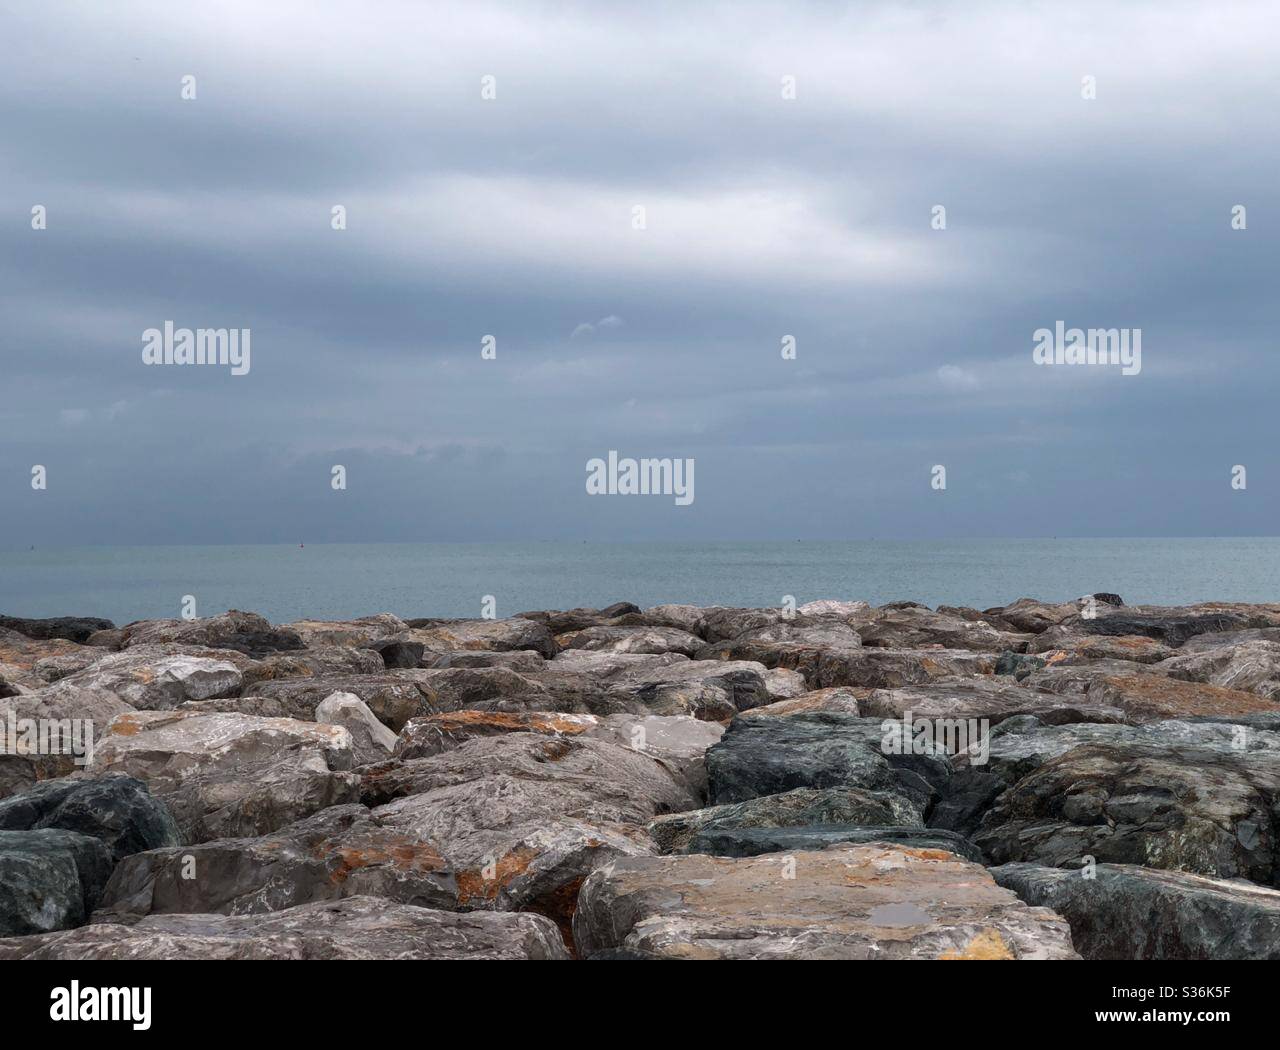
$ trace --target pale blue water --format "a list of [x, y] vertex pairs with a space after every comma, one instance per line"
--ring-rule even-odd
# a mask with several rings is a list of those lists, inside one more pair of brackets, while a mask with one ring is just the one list
[[183, 595], [195, 595], [198, 615], [210, 615], [232, 608], [255, 611], [278, 623], [300, 618], [347, 618], [386, 610], [404, 616], [480, 616], [483, 596], [494, 595], [499, 616], [535, 609], [601, 606], [625, 599], [644, 606], [665, 602], [772, 607], [791, 594], [800, 602], [822, 598], [861, 599], [877, 604], [897, 599], [985, 608], [1027, 595], [1064, 600], [1097, 590], [1117, 592], [1129, 603], [1182, 604], [1200, 600], [1280, 601], [1280, 537], [1210, 539], [1109, 539], [606, 544], [591, 543], [409, 544], [91, 548], [0, 551], [0, 613], [28, 616], [95, 615], [123, 623], [134, 619], [179, 616]]

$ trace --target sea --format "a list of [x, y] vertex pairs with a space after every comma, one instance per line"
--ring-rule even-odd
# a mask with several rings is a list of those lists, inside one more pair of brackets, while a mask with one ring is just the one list
[[1280, 602], [1280, 537], [1253, 538], [980, 539], [916, 541], [649, 543], [545, 542], [94, 547], [0, 550], [0, 614], [31, 617], [100, 616], [121, 624], [140, 619], [180, 617], [187, 602], [202, 617], [232, 608], [260, 613], [275, 623], [301, 619], [341, 619], [381, 612], [413, 617], [479, 617], [489, 603], [498, 617], [529, 610], [598, 607], [626, 600], [643, 607], [663, 603], [765, 607], [819, 599], [864, 600], [874, 605], [896, 600], [987, 608], [1027, 596], [1062, 601], [1097, 591], [1117, 592], [1129, 604], [1183, 604], [1205, 600]]

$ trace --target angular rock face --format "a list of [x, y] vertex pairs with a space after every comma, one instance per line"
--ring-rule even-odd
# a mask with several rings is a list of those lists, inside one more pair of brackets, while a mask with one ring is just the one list
[[465, 907], [534, 910], [566, 923], [575, 902], [578, 884], [598, 864], [614, 856], [651, 852], [654, 846], [642, 826], [661, 813], [693, 808], [698, 801], [681, 781], [659, 763], [634, 750], [602, 740], [516, 733], [473, 739], [442, 755], [367, 769], [363, 788], [367, 804], [378, 804], [373, 817], [384, 827], [401, 831], [435, 847], [456, 873], [460, 904]]
[[187, 842], [266, 834], [329, 806], [357, 801], [359, 778], [349, 771], [353, 762], [350, 733], [340, 726], [221, 713], [205, 714], [182, 712], [137, 712], [116, 717], [96, 750], [90, 769], [94, 773], [121, 772], [145, 781], [151, 793], [167, 804]]
[[870, 694], [870, 689], [851, 687], [835, 687], [805, 692], [798, 696], [742, 712], [740, 718], [762, 718], [787, 717], [795, 714], [825, 712], [842, 713], [860, 716], [860, 700]]
[[400, 759], [423, 758], [453, 750], [472, 739], [519, 732], [550, 736], [583, 736], [606, 740], [636, 750], [661, 763], [699, 798], [705, 797], [706, 778], [702, 755], [724, 734], [723, 726], [686, 717], [615, 715], [601, 717], [549, 712], [510, 712], [460, 711], [410, 720], [395, 743], [395, 756]]
[[136, 646], [122, 652], [108, 654], [84, 669], [61, 679], [65, 685], [104, 690], [113, 693], [138, 710], [171, 710], [186, 701], [234, 696], [244, 686], [241, 670], [229, 660], [206, 656], [177, 653], [166, 647]]
[[1278, 876], [1276, 812], [1280, 799], [1280, 752], [1262, 750], [1233, 752], [1219, 747], [1084, 744], [1045, 762], [1000, 795], [973, 840], [996, 864], [1022, 860], [1055, 867], [1080, 867], [1088, 856], [1107, 863], [1131, 863], [1272, 884]]
[[253, 613], [232, 610], [210, 618], [140, 621], [123, 627], [122, 647], [126, 649], [136, 646], [160, 643], [175, 643], [233, 650], [255, 657], [283, 650], [304, 649], [303, 640], [293, 631], [272, 626], [265, 618]]
[[1098, 864], [1091, 880], [1084, 878], [1082, 872], [1015, 863], [990, 869], [992, 877], [1028, 903], [1053, 909], [1070, 923], [1074, 945], [1085, 959], [1280, 960], [1280, 891], [1237, 880], [1214, 879], [1194, 874], [1118, 864]]
[[[35, 639], [19, 632], [0, 628], [0, 668], [5, 668], [11, 676], [19, 672], [32, 672], [39, 663], [57, 657], [65, 657], [81, 653], [83, 648], [72, 642], [59, 639]], [[103, 655], [103, 650], [93, 649], [94, 654]]]
[[1021, 598], [1009, 605], [986, 610], [984, 616], [1009, 624], [1014, 630], [1027, 633], [1038, 634], [1053, 627], [1079, 612], [1080, 607], [1076, 602], [1058, 603], [1048, 603], [1032, 598]]
[[602, 609], [582, 607], [569, 610], [536, 611], [519, 613], [517, 617], [532, 620], [545, 624], [554, 635], [580, 630], [594, 626], [623, 625], [619, 621], [640, 616], [641, 610], [632, 603], [620, 602]]
[[804, 690], [803, 680], [796, 674], [766, 670], [761, 664], [739, 661], [692, 661], [674, 652], [656, 655], [614, 653], [569, 649], [547, 663], [544, 672], [525, 676], [534, 688], [523, 693], [512, 692], [486, 702], [486, 710], [544, 710], [604, 715], [619, 714], [689, 716], [710, 721], [724, 721], [743, 711]]
[[989, 675], [995, 672], [996, 657], [995, 653], [980, 653], [963, 650], [903, 650], [879, 648], [863, 648], [854, 650], [822, 651], [811, 661], [800, 661], [795, 668], [801, 671], [812, 688], [826, 688], [840, 686], [875, 688], [894, 688], [910, 684], [919, 684], [947, 676]]
[[1174, 678], [1192, 682], [1206, 683], [1228, 689], [1248, 692], [1272, 701], [1280, 700], [1280, 641], [1251, 640], [1237, 644], [1202, 650], [1174, 656], [1161, 662], [1155, 669]]
[[857, 826], [845, 824], [819, 824], [784, 828], [708, 828], [694, 836], [685, 852], [725, 857], [749, 857], [819, 850], [842, 844], [890, 844], [919, 849], [948, 851], [977, 864], [984, 863], [981, 851], [964, 837], [951, 831], [913, 826]]
[[593, 626], [557, 636], [557, 640], [563, 648], [625, 653], [656, 654], [672, 652], [690, 657], [705, 644], [701, 638], [688, 632], [673, 628], [653, 627], [625, 627]]
[[242, 668], [243, 691], [251, 691], [258, 683], [277, 680], [305, 677], [337, 677], [351, 675], [371, 675], [384, 673], [386, 665], [382, 655], [374, 650], [341, 645], [327, 645], [300, 650], [268, 654]]
[[547, 663], [539, 653], [531, 650], [519, 650], [496, 652], [477, 650], [459, 650], [425, 655], [421, 663], [431, 669], [472, 668], [501, 667], [518, 673], [539, 671], [544, 669]]
[[114, 629], [114, 624], [109, 620], [90, 617], [63, 617], [36, 619], [0, 616], [0, 630], [11, 630], [29, 638], [41, 640], [62, 639], [72, 642], [83, 644], [97, 631]]
[[150, 794], [142, 781], [127, 776], [110, 775], [92, 779], [61, 779], [38, 784], [22, 793], [0, 801], [0, 830], [36, 830], [54, 828], [86, 835], [100, 840], [107, 846], [114, 861], [145, 850], [177, 845], [180, 841], [178, 828], [167, 808]]
[[10, 937], [66, 929], [83, 923], [95, 905], [111, 873], [113, 863], [110, 849], [97, 838], [56, 828], [46, 828], [32, 831], [0, 830], [0, 937]]
[[397, 743], [397, 736], [377, 719], [367, 705], [353, 694], [339, 692], [330, 695], [315, 708], [315, 720], [320, 723], [344, 726], [351, 735], [355, 763], [364, 764], [384, 760], [390, 756]]
[[1043, 654], [1050, 663], [1079, 663], [1092, 660], [1119, 660], [1145, 664], [1153, 664], [1173, 656], [1178, 651], [1158, 640], [1144, 635], [1103, 635], [1087, 633], [1075, 627], [1053, 627], [1040, 634], [1029, 643], [1027, 653]]
[[364, 702], [382, 723], [397, 733], [413, 717], [434, 713], [434, 709], [424, 692], [412, 679], [399, 676], [416, 672], [386, 672], [378, 675], [350, 675], [287, 679], [260, 683], [252, 688], [254, 695], [279, 700], [298, 713], [295, 717], [302, 717], [303, 712], [311, 713], [327, 697], [336, 692], [352, 694]]
[[1013, 716], [1033, 714], [1045, 723], [1054, 724], [1085, 721], [1109, 722], [1126, 720], [1123, 710], [1076, 695], [1064, 696], [1022, 687], [1005, 677], [986, 678], [945, 678], [924, 684], [874, 691], [859, 703], [863, 716], [899, 720], [909, 713], [916, 717], [935, 719], [984, 719], [993, 725]]
[[282, 625], [282, 629], [297, 634], [308, 648], [335, 647], [363, 648], [373, 643], [405, 636], [410, 629], [407, 623], [389, 612], [345, 621], [302, 620]]
[[[84, 745], [89, 739], [100, 740], [113, 718], [134, 709], [112, 693], [100, 689], [84, 688], [59, 682], [36, 691], [0, 700], [0, 799], [24, 790], [40, 781], [72, 774], [83, 767], [87, 754], [76, 750], [77, 744]], [[49, 749], [32, 752], [19, 733], [16, 741], [10, 740], [8, 727], [11, 714], [17, 726], [19, 720], [31, 720], [48, 728]]]
[[1046, 909], [1027, 907], [1012, 893], [997, 886], [982, 868], [941, 850], [857, 844], [794, 854], [789, 859], [777, 855], [736, 860], [698, 855], [622, 858], [594, 872], [583, 885], [574, 919], [575, 941], [582, 956], [621, 947], [665, 958], [712, 959], [1076, 958], [1065, 921]]
[[827, 599], [822, 599], [806, 603], [798, 607], [797, 612], [805, 617], [843, 620], [853, 617], [866, 616], [871, 611], [868, 603], [864, 601], [846, 601]]
[[456, 711], [500, 698], [533, 696], [540, 700], [544, 696], [541, 687], [534, 677], [520, 674], [505, 667], [453, 667], [441, 669], [425, 669], [396, 672], [404, 681], [412, 682], [420, 691], [430, 712], [437, 713]]
[[1252, 605], [1220, 603], [1205, 603], [1200, 605], [1178, 608], [1139, 606], [1116, 609], [1099, 606], [1095, 617], [1078, 616], [1065, 622], [1087, 633], [1111, 635], [1144, 635], [1161, 640], [1166, 645], [1177, 648], [1199, 634], [1280, 626], [1280, 606]]
[[1024, 651], [1029, 640], [1029, 635], [1001, 631], [984, 621], [968, 620], [958, 616], [949, 616], [923, 608], [912, 607], [888, 610], [880, 613], [869, 623], [858, 628], [863, 645], [895, 649], [917, 649], [932, 645], [947, 649], [960, 649], [984, 652]]
[[770, 668], [780, 667], [797, 670], [808, 675], [812, 673], [820, 656], [830, 650], [856, 650], [862, 647], [860, 636], [853, 628], [838, 620], [797, 618], [792, 620], [784, 620], [749, 630], [729, 640], [703, 646], [697, 652], [698, 659], [749, 660], [759, 662]]
[[895, 794], [926, 810], [950, 774], [950, 763], [945, 755], [886, 754], [883, 748], [885, 733], [880, 720], [821, 712], [780, 719], [734, 719], [722, 740], [706, 753], [710, 800], [716, 804], [738, 802], [801, 788], [853, 787]]
[[430, 846], [410, 836], [378, 826], [364, 805], [334, 806], [264, 837], [221, 839], [197, 845], [139, 852], [118, 864], [102, 895], [94, 922], [132, 922], [146, 914], [199, 913], [234, 915], [274, 912], [314, 901], [366, 896], [424, 907], [452, 909], [457, 905], [457, 885], [442, 857]]
[[374, 897], [351, 897], [343, 900], [307, 904], [263, 915], [158, 915], [145, 918], [132, 926], [97, 924], [68, 932], [0, 941], [0, 959], [59, 959], [64, 960], [169, 959], [390, 959], [413, 960], [492, 959], [569, 959], [569, 955], [554, 924], [541, 916], [525, 914], [462, 914], [388, 902]]
[[596, 728], [601, 722], [595, 716], [537, 712], [513, 712], [456, 711], [412, 719], [400, 732], [394, 748], [395, 757], [403, 760], [428, 757], [456, 749], [471, 739], [517, 732], [551, 736], [580, 735]]
[[1054, 666], [1032, 673], [1021, 683], [1030, 688], [1076, 698], [1075, 702], [1124, 712], [1121, 720], [1136, 723], [1200, 716], [1247, 715], [1275, 710], [1273, 703], [1253, 694], [1206, 684], [1178, 680], [1156, 672], [1157, 668], [1137, 670], [1134, 666], [1116, 666], [1113, 661], [1075, 666]]
[[546, 624], [520, 617], [506, 619], [481, 620], [410, 620], [410, 639], [424, 644], [426, 650], [438, 652], [473, 649], [502, 651], [533, 650], [548, 659], [556, 654], [558, 647]]
[[[1037, 719], [1028, 717], [1007, 720], [994, 730], [981, 757], [984, 768], [1008, 784], [1015, 783], [1032, 772], [1045, 762], [1085, 744], [1110, 744], [1121, 748], [1131, 746], [1160, 747], [1189, 747], [1218, 751], [1228, 756], [1243, 751], [1265, 750], [1280, 752], [1280, 731], [1252, 729], [1245, 731], [1231, 723], [1211, 722], [1198, 723], [1175, 720], [1148, 723], [1138, 726], [1090, 723], [1044, 725]], [[971, 755], [963, 752], [953, 757], [953, 763], [958, 770], [971, 766]]]
[[647, 826], [662, 853], [685, 852], [708, 852], [694, 846], [709, 834], [726, 831], [786, 828], [801, 829], [814, 825], [881, 826], [922, 826], [922, 815], [919, 806], [894, 793], [850, 787], [800, 788], [777, 794], [659, 817]]

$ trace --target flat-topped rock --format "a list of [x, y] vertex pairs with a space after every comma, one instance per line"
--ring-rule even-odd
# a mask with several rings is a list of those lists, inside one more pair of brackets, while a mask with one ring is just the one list
[[574, 919], [575, 941], [581, 956], [618, 948], [644, 952], [663, 958], [704, 959], [1076, 959], [1066, 921], [1045, 908], [1030, 908], [1009, 891], [998, 886], [982, 868], [947, 851], [883, 845], [851, 845], [810, 852], [737, 859], [699, 855], [619, 858], [593, 873], [583, 885]]
[[898, 720], [909, 714], [918, 718], [941, 719], [984, 719], [994, 726], [1007, 718], [1033, 713], [1044, 722], [1053, 724], [1086, 721], [1116, 722], [1125, 720], [1125, 713], [1121, 708], [1094, 701], [1089, 695], [1056, 694], [1025, 687], [1007, 677], [945, 678], [922, 684], [874, 691], [859, 703], [863, 716]]
[[1198, 682], [1183, 681], [1158, 672], [1160, 664], [1147, 668], [1107, 661], [1076, 666], [1050, 666], [1029, 675], [1021, 683], [1029, 688], [1075, 698], [1074, 702], [1098, 708], [1112, 708], [1123, 712], [1123, 721], [1137, 723], [1201, 716], [1242, 715], [1275, 711], [1274, 703], [1254, 694]]
[[733, 803], [718, 805], [659, 817], [648, 825], [648, 830], [662, 852], [706, 852], [693, 847], [706, 834], [724, 831], [781, 828], [801, 828], [814, 825], [899, 826], [924, 826], [920, 807], [897, 793], [851, 787], [801, 788]]
[[528, 914], [455, 913], [390, 902], [380, 898], [356, 896], [337, 901], [312, 903], [259, 915], [151, 915], [132, 925], [96, 924], [61, 933], [0, 940], [0, 959], [66, 960], [295, 959], [443, 960], [464, 959], [566, 959], [570, 957], [554, 924], [540, 916]]

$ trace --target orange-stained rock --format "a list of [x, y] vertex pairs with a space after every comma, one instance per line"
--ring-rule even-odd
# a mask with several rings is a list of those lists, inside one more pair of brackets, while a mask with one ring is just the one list
[[608, 949], [623, 949], [664, 958], [711, 959], [1076, 959], [1066, 921], [1046, 908], [1031, 908], [995, 883], [982, 867], [942, 850], [870, 844], [736, 859], [698, 855], [621, 858], [597, 870], [584, 882], [573, 924], [578, 952], [585, 956]]

